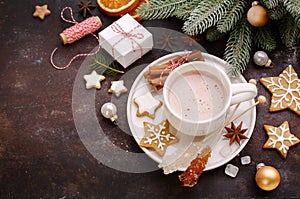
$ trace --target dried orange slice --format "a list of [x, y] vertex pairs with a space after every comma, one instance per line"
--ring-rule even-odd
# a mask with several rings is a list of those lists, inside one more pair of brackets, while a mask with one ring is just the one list
[[99, 6], [101, 11], [106, 14], [110, 16], [120, 16], [125, 14], [136, 8], [138, 6], [139, 0], [97, 0], [97, 2]]
[[136, 8], [129, 12], [127, 13], [129, 14], [135, 19], [138, 21], [142, 20], [142, 17], [137, 14], [137, 8], [141, 5], [145, 3], [149, 3], [149, 0], [139, 0], [138, 6]]

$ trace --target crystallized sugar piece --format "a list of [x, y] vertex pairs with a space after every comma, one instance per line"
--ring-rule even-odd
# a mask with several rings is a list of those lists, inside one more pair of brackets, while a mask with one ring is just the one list
[[249, 156], [245, 156], [241, 157], [241, 163], [242, 165], [246, 165], [251, 163], [251, 157]]
[[226, 168], [225, 169], [225, 174], [231, 177], [235, 178], [237, 175], [239, 171], [239, 168], [236, 166], [231, 164], [227, 164]]

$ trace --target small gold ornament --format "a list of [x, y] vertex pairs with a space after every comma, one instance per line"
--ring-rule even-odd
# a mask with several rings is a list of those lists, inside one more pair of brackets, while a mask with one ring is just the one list
[[270, 191], [275, 189], [276, 188], [277, 188], [280, 183], [280, 174], [277, 169], [271, 166], [267, 166], [263, 163], [259, 163], [257, 166], [257, 172], [255, 178], [257, 185], [262, 189], [266, 191]]
[[250, 24], [255, 27], [263, 27], [268, 21], [268, 16], [267, 9], [264, 7], [260, 5], [259, 5], [257, 1], [255, 1], [252, 3], [252, 7], [248, 10], [247, 15], [247, 19]]

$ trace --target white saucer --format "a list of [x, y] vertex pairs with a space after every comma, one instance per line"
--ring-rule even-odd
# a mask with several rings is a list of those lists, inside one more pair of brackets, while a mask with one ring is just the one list
[[[144, 121], [157, 124], [166, 119], [163, 106], [156, 111], [155, 120], [148, 117], [136, 117], [137, 106], [133, 102], [134, 98], [142, 95], [149, 91], [150, 91], [155, 98], [163, 101], [162, 94], [162, 88], [159, 92], [154, 88], [144, 79], [143, 74], [147, 71], [149, 66], [159, 65], [168, 61], [175, 57], [184, 55], [184, 52], [179, 52], [177, 53], [173, 53], [162, 57], [149, 64], [137, 77], [132, 86], [128, 97], [127, 106], [127, 117], [129, 126], [133, 136], [138, 145], [145, 134], [143, 124]], [[256, 117], [256, 109], [252, 108], [241, 117], [234, 122], [237, 126], [243, 120], [243, 128], [249, 129], [244, 133], [249, 139], [241, 140], [241, 144], [234, 143], [229, 146], [229, 139], [228, 139], [221, 135], [216, 139], [218, 139], [212, 147], [212, 153], [204, 170], [210, 170], [221, 166], [225, 164], [235, 157], [246, 145], [252, 134], [255, 125]], [[212, 63], [224, 70], [227, 63], [222, 59], [206, 53], [202, 53], [205, 59], [205, 62]], [[140, 148], [152, 159], [158, 163], [162, 163], [162, 157], [158, 155], [155, 151], [142, 147]], [[172, 152], [172, 149], [178, 150], [186, 146], [182, 138], [178, 143], [170, 145], [167, 150], [165, 156]], [[233, 118], [240, 113], [255, 103], [254, 99], [246, 102], [241, 103]], [[246, 80], [242, 76], [230, 81], [233, 83], [246, 83]], [[186, 170], [182, 167], [181, 171]], [[224, 130], [222, 134], [223, 134], [227, 131]]]

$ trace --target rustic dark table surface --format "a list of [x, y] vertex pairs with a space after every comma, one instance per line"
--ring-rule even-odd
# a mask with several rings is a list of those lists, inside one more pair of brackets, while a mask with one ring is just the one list
[[[76, 92], [76, 82], [79, 82], [79, 87], [85, 86], [80, 72], [90, 72], [90, 68], [84, 64], [84, 58], [76, 59], [68, 70], [58, 71], [51, 66], [49, 57], [55, 47], [59, 48], [55, 57], [55, 62], [62, 65], [66, 64], [71, 57], [81, 52], [89, 52], [98, 44], [91, 35], [71, 45], [63, 46], [57, 35], [70, 25], [60, 19], [60, 11], [66, 6], [72, 6], [76, 20], [80, 21], [84, 19], [78, 12], [78, 1], [59, 1], [5, 0], [0, 2], [0, 42], [0, 102], [1, 106], [0, 117], [0, 198], [163, 198], [257, 198], [261, 197], [300, 198], [300, 160], [299, 145], [290, 148], [287, 159], [283, 159], [276, 150], [268, 150], [261, 148], [268, 138], [262, 126], [266, 124], [278, 126], [285, 120], [289, 121], [291, 132], [300, 138], [299, 124], [300, 117], [288, 110], [272, 113], [268, 111], [271, 95], [259, 82], [257, 86], [259, 94], [267, 97], [267, 103], [257, 107], [257, 118], [254, 130], [250, 140], [240, 154], [229, 162], [241, 168], [235, 179], [224, 174], [225, 165], [203, 173], [197, 185], [192, 188], [183, 188], [178, 179], [179, 172], [165, 176], [162, 171], [157, 169], [150, 171], [155, 162], [145, 156], [129, 133], [126, 117], [126, 99], [128, 93], [117, 99], [107, 93], [111, 80], [120, 79], [120, 75], [109, 77], [102, 84], [101, 90], [84, 90], [81, 102], [82, 107], [89, 107], [89, 100], [95, 104], [93, 110], [106, 141], [95, 143], [101, 146], [96, 157], [86, 145], [93, 142], [93, 136], [80, 136], [76, 127], [92, 128], [88, 118], [77, 118], [75, 123], [76, 110], [74, 103]], [[254, 66], [252, 59], [243, 75], [246, 80], [269, 76], [278, 76], [290, 63], [294, 66], [297, 73], [300, 74], [300, 47], [286, 48], [279, 45], [275, 51], [269, 54], [275, 66], [270, 69]], [[162, 43], [159, 49], [154, 49], [127, 69], [128, 89], [138, 73], [128, 72], [141, 65], [149, 63], [165, 54], [178, 50], [174, 45], [184, 43], [192, 49], [194, 44], [177, 36], [172, 38], [172, 42]], [[278, 169], [281, 175], [281, 182], [278, 188], [270, 192], [262, 191], [255, 183], [256, 164], [261, 162], [273, 166]], [[145, 27], [165, 28], [166, 33], [160, 33], [168, 41], [168, 31], [181, 32], [182, 22], [176, 19], [141, 21]], [[101, 104], [113, 100], [117, 104], [120, 118], [120, 127], [116, 126], [100, 115]], [[226, 41], [222, 40], [212, 43], [207, 42], [203, 36], [197, 36], [196, 41], [205, 48], [207, 52], [222, 58]], [[35, 5], [47, 4], [52, 13], [42, 21], [32, 16]], [[92, 13], [101, 17], [104, 29], [116, 19], [103, 15], [97, 7]], [[252, 161], [250, 165], [242, 166], [240, 162], [240, 156], [251, 155]], [[143, 157], [143, 162], [133, 158]], [[140, 156], [130, 156], [126, 154], [140, 154]], [[122, 152], [114, 152], [117, 147]], [[134, 172], [131, 168], [137, 168]]]

